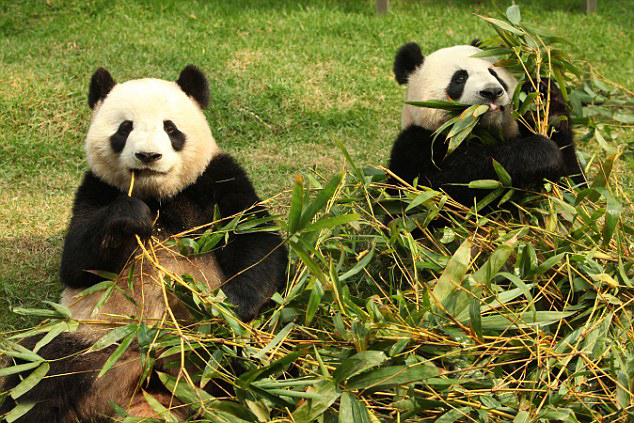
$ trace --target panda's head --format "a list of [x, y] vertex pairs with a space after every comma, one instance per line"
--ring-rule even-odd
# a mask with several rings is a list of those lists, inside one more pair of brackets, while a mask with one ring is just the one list
[[89, 105], [93, 110], [93, 116], [86, 140], [87, 159], [91, 171], [105, 182], [126, 193], [129, 188], [133, 171], [135, 175], [134, 193], [139, 196], [160, 199], [169, 198], [195, 182], [205, 169], [213, 156], [219, 151], [202, 110], [209, 103], [209, 90], [207, 80], [202, 72], [192, 64], [184, 68], [176, 82], [148, 78], [128, 81], [117, 85], [106, 69], [100, 68], [92, 76], [89, 92]]
[[[440, 49], [424, 57], [417, 43], [408, 43], [401, 47], [396, 56], [394, 64], [394, 73], [399, 84], [407, 84], [406, 101], [428, 101], [432, 100], [453, 101], [465, 104], [490, 104], [490, 109], [481, 119], [481, 124], [493, 129], [502, 128], [508, 136], [517, 131], [517, 124], [513, 121], [509, 105], [517, 83], [516, 79], [504, 68], [493, 66], [498, 60], [492, 57], [477, 58], [472, 55], [483, 51], [476, 46], [478, 42], [476, 39], [472, 45], [462, 45]], [[403, 110], [402, 121], [403, 128], [415, 124], [430, 130], [436, 130], [451, 117], [445, 110], [405, 105]]]

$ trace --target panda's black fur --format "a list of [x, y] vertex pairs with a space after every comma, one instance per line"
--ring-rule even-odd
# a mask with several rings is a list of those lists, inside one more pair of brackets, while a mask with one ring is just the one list
[[[172, 149], [178, 155], [187, 150], [189, 142], [214, 144], [201, 146], [194, 155], [190, 151], [185, 168], [179, 168], [176, 185], [162, 192], [160, 172], [151, 167], [163, 156], [155, 150], [130, 152], [139, 166], [136, 188], [129, 197], [125, 180], [107, 180], [111, 176], [97, 159], [118, 160], [136, 123], [122, 119], [119, 112], [130, 116], [143, 112], [143, 100], [137, 94], [121, 98], [142, 101], [135, 106], [115, 104], [108, 113], [100, 110], [117, 85], [111, 75], [100, 67], [91, 78], [88, 101], [95, 113], [87, 141], [90, 168], [85, 174], [74, 200], [73, 213], [63, 248], [60, 276], [65, 287], [61, 302], [69, 307], [75, 319], [90, 319], [94, 301], [73, 296], [104, 279], [88, 270], [126, 273], [130, 258], [137, 250], [136, 236], [147, 241], [151, 236], [161, 239], [211, 223], [217, 208], [221, 218], [229, 218], [245, 210], [262, 219], [270, 215], [260, 201], [246, 173], [232, 157], [218, 149], [200, 109], [209, 103], [209, 89], [204, 74], [193, 65], [184, 68], [176, 84], [161, 80], [139, 80], [143, 84], [165, 91], [165, 98], [177, 98], [176, 115], [184, 109], [196, 112], [193, 116], [179, 117], [194, 122], [185, 122], [196, 130], [193, 137], [165, 116], [162, 148]], [[20, 422], [111, 422], [115, 413], [109, 402], [114, 402], [133, 415], [148, 417], [154, 413], [141, 396], [141, 386], [166, 406], [179, 404], [153, 375], [146, 385], [139, 380], [143, 374], [138, 346], [134, 343], [116, 365], [99, 379], [97, 374], [116, 346], [89, 353], [85, 352], [106, 330], [120, 322], [107, 314], [132, 314], [139, 310], [156, 318], [167, 312], [161, 295], [136, 299], [143, 309], [134, 309], [123, 297], [115, 293], [102, 308], [98, 317], [113, 324], [94, 331], [89, 324], [72, 333], [63, 333], [37, 352], [51, 364], [48, 377], [18, 399], [19, 403], [34, 401], [39, 403], [17, 421]], [[260, 309], [284, 283], [288, 256], [279, 232], [231, 233], [226, 244], [205, 255], [200, 262], [203, 277], [209, 276], [209, 288], [220, 286], [230, 301], [237, 306], [236, 313], [244, 322], [254, 318]], [[5, 378], [3, 391], [15, 387], [26, 374], [16, 374]], [[41, 338], [39, 335], [23, 341], [22, 346], [32, 349]], [[9, 396], [1, 410], [3, 414], [17, 404]], [[173, 412], [184, 419], [189, 414], [185, 406]], [[173, 312], [180, 318], [192, 317], [175, 306]], [[110, 136], [90, 135], [93, 128], [97, 134], [111, 127]], [[162, 362], [157, 360], [154, 371], [161, 370]], [[147, 104], [156, 108], [160, 115], [161, 104]], [[115, 119], [102, 126], [101, 120]], [[182, 261], [186, 267], [195, 261]], [[142, 293], [145, 282], [140, 275]], [[153, 102], [164, 101], [159, 95]], [[138, 131], [146, 130], [140, 122]], [[188, 183], [191, 172], [197, 172]], [[133, 298], [140, 290], [132, 291]], [[126, 280], [120, 287], [126, 289]]]
[[[584, 184], [584, 178], [576, 157], [568, 111], [562, 96], [555, 83], [551, 81], [550, 90], [550, 119], [562, 118], [553, 123], [554, 132], [551, 138], [533, 134], [511, 118], [508, 102], [498, 107], [497, 120], [487, 126], [491, 135], [497, 136], [500, 130], [506, 133], [506, 140], [488, 146], [474, 140], [465, 141], [450, 155], [446, 156], [448, 144], [441, 135], [432, 143], [434, 131], [449, 118], [440, 111], [406, 105], [403, 112], [403, 127], [393, 145], [389, 162], [389, 170], [410, 184], [417, 178], [419, 184], [444, 191], [461, 204], [468, 206], [487, 195], [490, 191], [479, 189], [471, 189], [463, 184], [482, 179], [499, 179], [493, 167], [493, 159], [500, 163], [511, 176], [513, 186], [517, 188], [528, 188], [538, 185], [545, 179], [556, 181], [563, 176], [572, 175], [575, 183]], [[424, 58], [417, 43], [409, 43], [402, 46], [396, 55], [393, 69], [398, 84], [408, 84], [407, 100], [454, 100], [469, 104], [497, 102], [500, 98], [509, 99], [513, 94], [514, 78], [502, 69], [493, 67], [493, 61], [470, 59], [471, 55], [477, 53], [480, 42], [476, 38], [470, 46], [461, 46], [440, 50], [441, 59], [431, 67], [431, 72], [443, 72], [442, 76], [422, 75], [426, 70]], [[480, 90], [465, 101], [460, 99], [464, 96], [465, 82], [469, 77], [470, 67], [480, 68], [482, 86], [473, 88]], [[437, 87], [424, 87], [412, 86], [422, 81]], [[547, 80], [540, 89], [545, 92]], [[528, 92], [530, 87], [526, 85], [521, 88]], [[462, 61], [468, 64], [463, 68]], [[459, 57], [454, 57], [454, 50]]]

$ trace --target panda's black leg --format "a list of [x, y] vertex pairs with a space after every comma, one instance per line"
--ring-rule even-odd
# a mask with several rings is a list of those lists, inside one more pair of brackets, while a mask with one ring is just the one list
[[281, 244], [281, 238], [274, 234], [259, 233], [255, 234], [233, 236], [217, 256], [221, 267], [228, 281], [223, 286], [223, 290], [231, 302], [237, 306], [237, 314], [244, 321], [248, 321], [254, 318], [260, 309], [281, 286], [284, 279], [287, 262], [286, 250]]
[[[280, 235], [276, 232], [258, 232], [254, 233], [231, 234], [226, 245], [215, 253], [226, 280], [222, 288], [231, 302], [237, 306], [237, 314], [243, 320], [248, 321], [255, 317], [262, 306], [284, 282], [287, 263], [287, 253]], [[244, 211], [251, 213], [257, 218], [263, 218], [270, 215], [263, 207], [255, 205], [260, 201], [244, 170], [228, 155], [222, 154], [211, 161], [200, 184], [207, 184], [213, 195], [222, 216], [227, 218]]]

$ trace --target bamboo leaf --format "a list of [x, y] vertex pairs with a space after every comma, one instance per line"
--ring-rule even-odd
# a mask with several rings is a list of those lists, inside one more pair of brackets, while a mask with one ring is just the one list
[[319, 192], [315, 198], [306, 208], [303, 212], [297, 225], [297, 230], [301, 230], [308, 225], [317, 212], [323, 209], [332, 197], [342, 181], [343, 175], [340, 173], [333, 177], [323, 189]]
[[111, 369], [126, 351], [135, 338], [136, 332], [132, 332], [127, 335], [120, 344], [106, 361], [102, 368], [97, 376], [98, 379]]
[[308, 400], [302, 404], [292, 413], [293, 421], [297, 423], [308, 423], [313, 421], [323, 414], [339, 397], [340, 393], [337, 392], [336, 385], [332, 382], [323, 380], [314, 385], [315, 390], [313, 391], [317, 394], [317, 398]]
[[367, 372], [349, 379], [347, 385], [348, 389], [361, 389], [374, 391], [402, 385], [407, 385], [411, 383], [421, 383], [426, 379], [440, 375], [439, 369], [432, 365], [426, 365], [406, 366], [402, 366], [397, 366], [383, 367], [376, 370]]
[[345, 360], [344, 362], [335, 369], [333, 375], [337, 383], [342, 383], [346, 380], [372, 367], [378, 366], [384, 363], [388, 359], [384, 352], [380, 351], [366, 350], [368, 351], [362, 351]]
[[288, 215], [288, 230], [289, 234], [294, 234], [297, 230], [300, 221], [303, 208], [304, 197], [303, 182], [302, 176], [296, 173], [291, 198], [290, 209]]
[[16, 386], [11, 390], [10, 396], [15, 400], [29, 391], [41, 381], [47, 374], [50, 369], [50, 364], [47, 362], [43, 362], [25, 378]]
[[514, 4], [514, 5], [509, 6], [506, 11], [506, 15], [509, 20], [513, 25], [517, 25], [520, 23], [521, 19], [520, 10], [519, 6], [518, 6]]
[[351, 214], [347, 214], [336, 216], [331, 217], [327, 217], [319, 219], [313, 223], [306, 226], [300, 231], [304, 233], [324, 229], [328, 229], [337, 226], [345, 225], [356, 220], [360, 219], [360, 215], [355, 213]]

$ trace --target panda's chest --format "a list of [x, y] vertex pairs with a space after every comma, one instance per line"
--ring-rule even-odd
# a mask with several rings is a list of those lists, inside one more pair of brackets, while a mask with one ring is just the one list
[[[159, 238], [163, 239], [195, 228], [210, 224], [213, 220], [213, 204], [207, 204], [203, 205], [184, 196], [166, 202], [149, 204], [155, 218], [155, 235]], [[204, 228], [199, 232], [204, 232]]]

